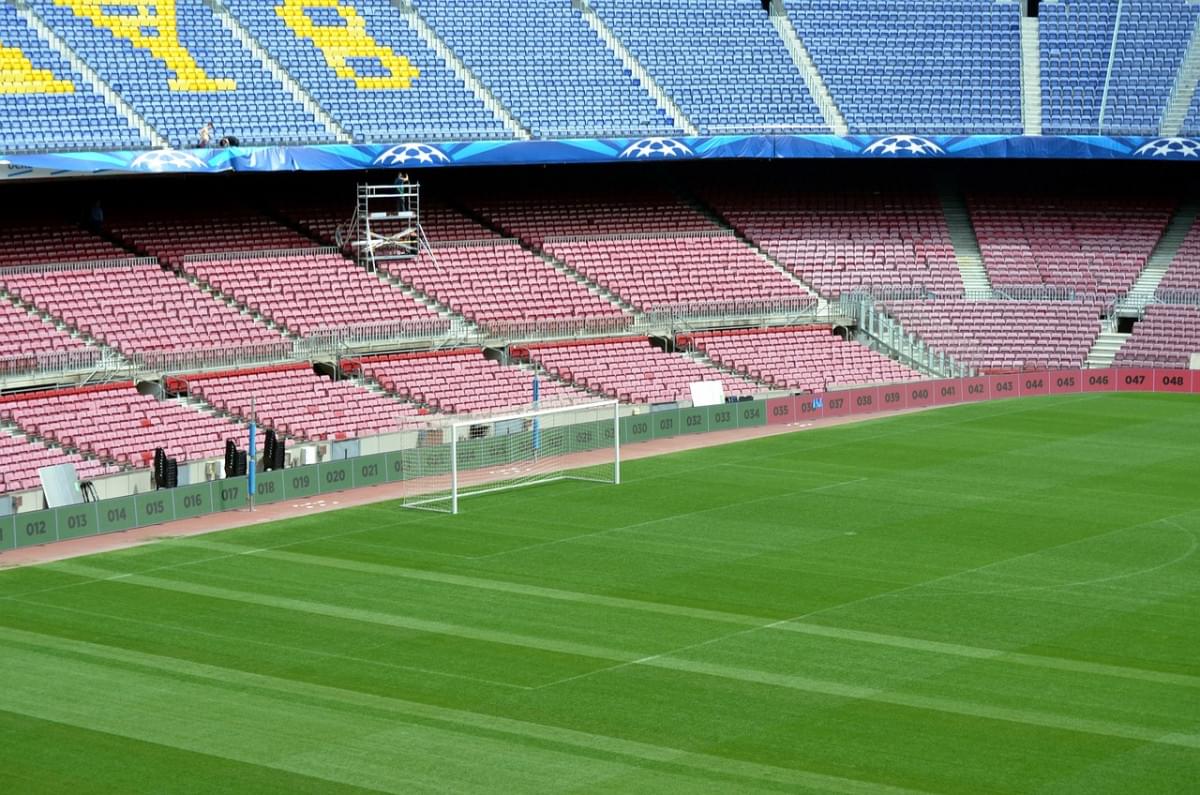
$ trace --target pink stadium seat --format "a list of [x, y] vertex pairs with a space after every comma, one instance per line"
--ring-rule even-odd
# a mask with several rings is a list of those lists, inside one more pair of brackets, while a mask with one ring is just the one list
[[634, 403], [660, 403], [691, 399], [690, 384], [699, 381], [720, 381], [727, 396], [751, 395], [760, 388], [746, 380], [677, 353], [668, 353], [651, 345], [645, 338], [616, 339], [535, 345], [528, 347], [530, 360], [540, 365], [550, 374], [564, 381], [608, 397]]
[[0, 223], [0, 233], [4, 241], [4, 246], [0, 248], [0, 268], [5, 266], [127, 258], [132, 255], [128, 251], [75, 225], [63, 223], [49, 223], [38, 220], [8, 220]]
[[1000, 196], [969, 195], [968, 205], [992, 287], [1050, 285], [1073, 289], [1079, 298], [1115, 298], [1129, 291], [1169, 221], [1174, 202], [1160, 198], [1132, 200], [1043, 197], [1024, 195]]
[[425, 253], [414, 259], [387, 263], [392, 274], [405, 283], [474, 322], [557, 320], [573, 318], [620, 318], [626, 315], [619, 307], [593, 293], [584, 285], [570, 278], [542, 259], [510, 241], [498, 240], [493, 243], [436, 245], [432, 256]]
[[[515, 367], [506, 367], [493, 360], [484, 358], [482, 349], [461, 350], [368, 358], [357, 363], [363, 375], [376, 381], [389, 391], [403, 398], [427, 405], [440, 411], [452, 413], [471, 413], [528, 406], [532, 401], [532, 381], [535, 373]], [[540, 402], [544, 405], [586, 400], [590, 397], [587, 393], [543, 377], [539, 385]]]
[[[75, 350], [87, 347], [85, 342], [59, 330], [48, 322], [28, 312], [22, 308], [0, 300], [0, 358], [24, 355], [41, 352]], [[0, 283], [5, 277], [0, 274]]]
[[923, 378], [921, 374], [862, 345], [834, 336], [830, 326], [700, 333], [691, 335], [692, 346], [719, 365], [780, 389], [817, 391], [831, 387], [913, 380]]
[[1119, 351], [1115, 361], [1118, 366], [1180, 368], [1188, 368], [1191, 353], [1200, 353], [1200, 306], [1184, 305], [1154, 304], [1147, 307], [1145, 314], [1134, 326], [1132, 335]]
[[50, 313], [98, 340], [124, 352], [173, 351], [280, 342], [281, 336], [151, 263], [89, 268], [68, 268], [25, 273], [0, 272], [0, 287]]
[[260, 425], [292, 438], [307, 440], [339, 440], [395, 432], [399, 418], [418, 414], [416, 406], [373, 392], [351, 381], [334, 381], [314, 373], [309, 365], [300, 364], [259, 368], [252, 370], [192, 376], [186, 379], [190, 396], [203, 400], [216, 409], [242, 419], [251, 417], [251, 399]]
[[824, 296], [832, 297], [861, 288], [914, 288], [932, 291], [943, 297], [963, 295], [962, 281], [938, 197], [933, 195], [898, 192], [876, 193], [757, 193], [730, 191], [714, 193], [707, 198], [736, 229], [768, 252]]
[[40, 488], [39, 468], [67, 463], [74, 464], [79, 480], [87, 480], [118, 472], [119, 468], [94, 459], [87, 459], [76, 453], [70, 453], [0, 431], [0, 494]]
[[931, 300], [887, 302], [886, 309], [901, 322], [906, 331], [915, 333], [929, 345], [954, 357], [961, 362], [980, 368], [1081, 368], [1101, 329], [1101, 311], [1098, 304], [1086, 302], [1051, 301], [1047, 302]]
[[115, 384], [18, 395], [0, 398], [0, 421], [13, 422], [25, 432], [112, 462], [139, 468], [151, 466], [155, 448], [163, 448], [168, 456], [193, 461], [222, 456], [225, 439], [242, 440], [246, 429], [232, 421], [201, 412], [176, 401], [161, 401], [151, 396], [138, 393], [130, 381]]
[[333, 328], [393, 320], [438, 320], [437, 314], [340, 255], [311, 250], [230, 260], [184, 262], [183, 269], [245, 307], [303, 337], [320, 328]]

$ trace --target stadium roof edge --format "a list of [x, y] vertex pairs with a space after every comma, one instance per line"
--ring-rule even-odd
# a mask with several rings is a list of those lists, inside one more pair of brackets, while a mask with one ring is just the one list
[[335, 144], [298, 147], [240, 147], [209, 149], [13, 154], [0, 156], [0, 180], [135, 174], [315, 171], [439, 168], [445, 167], [635, 162], [674, 162], [709, 159], [823, 159], [846, 158], [875, 159], [1062, 159], [1200, 162], [1200, 140], [1186, 137], [969, 135], [958, 136], [894, 134], [890, 135], [732, 135], [696, 137], [600, 138], [520, 141], [515, 140], [379, 144]]

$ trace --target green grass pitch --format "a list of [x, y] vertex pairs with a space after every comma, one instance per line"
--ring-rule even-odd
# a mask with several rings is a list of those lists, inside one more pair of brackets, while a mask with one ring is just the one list
[[420, 513], [382, 504], [0, 573], [0, 792], [675, 792], [1184, 793], [1200, 784], [1200, 402], [1187, 396], [1120, 394], [1033, 399], [956, 407], [628, 462], [621, 487], [567, 482], [464, 500], [460, 517]]

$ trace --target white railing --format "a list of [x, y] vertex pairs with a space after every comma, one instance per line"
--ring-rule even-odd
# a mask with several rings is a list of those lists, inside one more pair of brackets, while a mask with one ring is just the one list
[[185, 255], [182, 259], [183, 263], [200, 262], [248, 260], [260, 258], [339, 255], [340, 251], [336, 247], [324, 246], [320, 247], [280, 249], [271, 249], [219, 252]]
[[499, 237], [497, 238], [485, 238], [431, 242], [428, 248], [437, 249], [472, 248], [492, 246], [495, 247], [503, 245], [516, 245], [520, 243], [516, 238], [506, 237]]
[[1154, 294], [1153, 303], [1181, 305], [1200, 305], [1200, 289], [1176, 288], [1159, 288]]
[[136, 368], [157, 373], [180, 373], [220, 369], [235, 369], [245, 365], [262, 364], [271, 362], [296, 360], [296, 353], [293, 341], [284, 340], [276, 342], [208, 349], [200, 349], [177, 351], [142, 351], [131, 353], [127, 357]]
[[993, 287], [988, 291], [970, 290], [966, 291], [967, 300], [1030, 301], [1074, 301], [1081, 297], [1073, 288], [1051, 285], [1005, 285]]
[[28, 264], [0, 267], [0, 275], [38, 273], [56, 271], [70, 271], [127, 268], [148, 265], [159, 265], [159, 260], [154, 257], [131, 257], [82, 261], [74, 261]]
[[47, 376], [91, 371], [99, 368], [103, 360], [102, 350], [95, 348], [63, 351], [39, 352], [0, 357], [0, 378], [6, 377], [30, 375]]
[[447, 318], [432, 319], [384, 321], [348, 326], [316, 329], [302, 339], [295, 341], [294, 349], [298, 355], [310, 356], [337, 352], [350, 348], [442, 340], [452, 334], [460, 324]]
[[706, 229], [702, 230], [671, 230], [583, 235], [570, 235], [550, 236], [543, 238], [543, 243], [589, 242], [594, 241], [627, 240], [701, 238], [712, 238], [735, 237], [736, 233], [732, 230], [724, 229]]

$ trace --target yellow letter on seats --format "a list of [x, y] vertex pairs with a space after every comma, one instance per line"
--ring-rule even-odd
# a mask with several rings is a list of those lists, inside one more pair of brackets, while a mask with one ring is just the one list
[[[421, 72], [406, 57], [398, 55], [390, 48], [380, 44], [367, 32], [365, 22], [354, 7], [345, 5], [339, 0], [283, 0], [275, 8], [275, 12], [298, 37], [310, 39], [322, 52], [327, 63], [339, 77], [353, 79], [359, 89], [408, 89]], [[369, 58], [377, 60], [389, 74], [385, 76], [360, 76], [352, 65], [346, 61], [350, 58]], [[334, 9], [345, 25], [317, 25], [309, 15], [309, 8]]]
[[0, 94], [55, 94], [72, 93], [76, 90], [73, 82], [55, 77], [51, 70], [35, 68], [26, 54], [18, 48], [0, 45]]
[[[176, 75], [167, 83], [172, 91], [204, 92], [237, 90], [236, 80], [226, 78], [212, 79], [196, 62], [189, 51], [179, 42], [175, 0], [52, 0], [56, 5], [69, 9], [77, 16], [88, 19], [97, 27], [104, 28], [138, 48], [147, 50]], [[113, 9], [130, 9], [130, 13], [112, 13]]]

